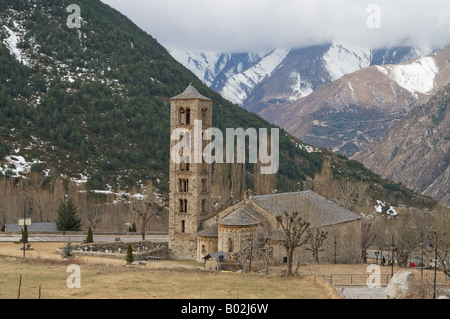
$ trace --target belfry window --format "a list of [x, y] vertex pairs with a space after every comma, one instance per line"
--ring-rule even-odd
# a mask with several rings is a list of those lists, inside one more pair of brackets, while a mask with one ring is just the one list
[[179, 124], [185, 124], [185, 116], [186, 114], [184, 108], [180, 108], [179, 111]]
[[205, 206], [207, 206], [206, 203], [207, 203], [206, 199], [202, 199], [201, 205], [202, 205], [201, 209], [202, 207], [202, 212], [206, 212], [207, 207]]
[[187, 200], [185, 199], [180, 199], [179, 202], [179, 212], [182, 213], [188, 212], [187, 211]]
[[186, 109], [186, 113], [185, 116], [186, 114], [186, 119], [185, 124], [190, 124], [190, 109], [188, 109], [190, 108]]
[[202, 179], [202, 192], [206, 192], [207, 190], [207, 179]]
[[182, 192], [188, 192], [189, 184], [189, 180], [187, 179], [179, 179], [179, 191]]

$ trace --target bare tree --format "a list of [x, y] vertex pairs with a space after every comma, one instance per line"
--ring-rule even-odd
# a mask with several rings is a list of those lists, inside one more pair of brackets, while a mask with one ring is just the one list
[[330, 159], [325, 159], [322, 165], [320, 174], [316, 174], [314, 178], [313, 190], [318, 194], [329, 200], [335, 200], [335, 194], [333, 176], [331, 168], [331, 163]]
[[44, 188], [45, 183], [47, 178], [41, 173], [34, 172], [30, 174], [24, 182], [24, 191], [29, 194], [29, 196], [33, 198], [33, 202], [36, 209], [39, 215], [39, 221], [43, 223], [43, 211], [47, 205], [46, 200], [46, 196], [45, 196], [47, 192]]
[[309, 247], [306, 247], [306, 250], [311, 251], [316, 263], [320, 263], [319, 256], [319, 252], [325, 250], [320, 248], [323, 246], [325, 240], [327, 239], [328, 233], [327, 231], [317, 228], [313, 230], [309, 229], [308, 230], [306, 240]]
[[358, 181], [352, 181], [348, 179], [343, 180], [339, 180], [335, 181], [335, 186], [334, 190], [335, 196], [335, 202], [341, 206], [351, 211], [358, 213], [363, 213], [367, 214], [373, 211], [373, 206], [371, 202], [372, 200], [368, 189], [368, 185], [362, 182]]
[[363, 219], [361, 225], [361, 263], [367, 263], [367, 252], [368, 248], [372, 245], [377, 237], [376, 233], [372, 230], [372, 224], [365, 219]]
[[450, 217], [450, 208], [442, 205], [438, 205], [433, 212], [433, 222], [432, 220], [433, 229], [437, 232], [439, 243], [438, 241], [437, 257], [440, 262], [440, 266], [445, 274], [450, 277]]
[[419, 246], [421, 238], [421, 234], [414, 226], [413, 219], [409, 216], [404, 216], [401, 220], [397, 220], [394, 226], [393, 232], [396, 240], [395, 245], [394, 253], [396, 257], [399, 267], [406, 267], [412, 252]]
[[90, 224], [93, 229], [95, 229], [101, 224], [106, 210], [106, 206], [105, 203], [100, 202], [93, 200], [89, 200], [88, 198], [87, 205], [86, 217]]
[[263, 221], [258, 227], [256, 231], [256, 236], [255, 255], [263, 264], [264, 273], [268, 273], [269, 271], [270, 260], [272, 259], [273, 255], [273, 247], [271, 238], [273, 231], [271, 225], [268, 221]]
[[155, 192], [154, 194], [153, 184], [151, 180], [147, 183], [147, 187], [143, 194], [142, 198], [133, 197], [130, 204], [131, 210], [135, 212], [140, 219], [141, 223], [141, 228], [142, 240], [145, 240], [146, 227], [151, 218], [157, 216], [158, 211], [156, 201]]
[[290, 211], [292, 212], [283, 211], [285, 212], [281, 215], [276, 216], [277, 223], [282, 229], [286, 237], [284, 242], [284, 246], [287, 252], [287, 264], [286, 275], [289, 276], [293, 275], [292, 271], [293, 257], [295, 249], [305, 244], [306, 242], [306, 238], [302, 239], [303, 235], [309, 227], [310, 223], [303, 220], [299, 211]]

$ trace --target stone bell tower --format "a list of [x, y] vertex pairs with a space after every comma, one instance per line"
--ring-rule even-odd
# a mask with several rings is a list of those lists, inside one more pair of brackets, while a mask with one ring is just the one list
[[[170, 257], [174, 259], [182, 259], [197, 260], [197, 246], [196, 239], [201, 220], [208, 216], [211, 209], [211, 165], [205, 162], [203, 158], [194, 158], [194, 125], [200, 136], [202, 149], [209, 141], [203, 141], [203, 132], [212, 126], [212, 101], [202, 95], [190, 84], [183, 93], [171, 98], [170, 117], [170, 128], [171, 136], [170, 147], [171, 151], [170, 170], [169, 217], [169, 249]], [[172, 155], [172, 151], [177, 144], [183, 146], [179, 152], [180, 158], [187, 158], [190, 154], [190, 159], [175, 161]], [[187, 133], [178, 137], [178, 133], [174, 133], [174, 129], [183, 129]]]

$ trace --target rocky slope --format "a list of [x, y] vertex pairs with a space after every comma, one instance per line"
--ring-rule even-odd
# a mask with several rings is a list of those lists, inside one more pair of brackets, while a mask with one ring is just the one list
[[372, 144], [358, 154], [354, 158], [362, 162], [368, 167], [382, 176], [409, 186], [418, 192], [432, 197], [440, 201], [450, 203], [450, 84], [442, 89], [426, 104], [418, 108], [401, 120], [395, 123], [387, 130]]
[[423, 57], [417, 58], [405, 63], [398, 64], [368, 67], [346, 75], [330, 83], [320, 86], [311, 94], [293, 103], [286, 103], [281, 101], [266, 108], [258, 114], [265, 119], [282, 127], [292, 134], [308, 143], [322, 147], [326, 147], [350, 156], [361, 150], [384, 131], [388, 127], [420, 105], [427, 102], [436, 92], [439, 88], [447, 85], [450, 81], [450, 49], [444, 49]]

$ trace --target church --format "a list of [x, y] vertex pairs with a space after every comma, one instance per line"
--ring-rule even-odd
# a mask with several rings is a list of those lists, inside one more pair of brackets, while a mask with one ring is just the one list
[[[169, 254], [171, 259], [195, 260], [202, 263], [204, 257], [212, 253], [223, 252], [229, 255], [242, 250], [257, 239], [257, 232], [264, 225], [270, 225], [270, 238], [273, 248], [272, 263], [282, 263], [286, 261], [286, 251], [283, 245], [286, 236], [277, 222], [276, 217], [286, 211], [301, 211], [302, 219], [310, 222], [310, 229], [320, 229], [328, 232], [320, 256], [321, 262], [354, 263], [360, 261], [361, 217], [311, 191], [306, 191], [254, 196], [250, 190], [244, 193], [240, 201], [217, 213], [211, 211], [211, 165], [202, 159], [198, 161], [176, 161], [171, 158], [170, 165], [169, 226]], [[190, 84], [183, 93], [171, 98], [170, 115], [170, 127], [171, 133], [180, 128], [188, 131], [190, 136], [194, 136], [194, 121], [201, 120], [202, 132], [212, 127], [212, 115], [213, 109], [212, 100], [203, 96]], [[299, 259], [304, 263], [313, 262], [312, 254], [303, 246], [296, 249], [293, 260]], [[170, 138], [171, 151], [185, 136], [180, 136], [178, 140]], [[190, 152], [195, 151], [189, 148]]]

